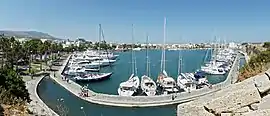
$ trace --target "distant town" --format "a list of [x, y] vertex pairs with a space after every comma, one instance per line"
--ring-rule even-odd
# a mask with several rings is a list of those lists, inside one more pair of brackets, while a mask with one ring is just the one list
[[[228, 43], [221, 43], [213, 42], [211, 43], [201, 43], [197, 44], [193, 43], [173, 44], [166, 44], [165, 48], [169, 50], [186, 49], [199, 49], [212, 48], [213, 46], [218, 44], [220, 48], [221, 47], [226, 47], [224, 46], [231, 48], [239, 48], [239, 46], [243, 43], [236, 43], [232, 42]], [[134, 50], [138, 50], [145, 49], [147, 45], [146, 43], [138, 43], [134, 44], [130, 43], [115, 43], [103, 41], [100, 42], [104, 44], [106, 44], [111, 50], [122, 51], [129, 50], [133, 47]], [[39, 39], [43, 42], [48, 41], [52, 41], [56, 43], [61, 43], [63, 46], [63, 48], [74, 46], [80, 47], [81, 46], [91, 46], [97, 44], [98, 42], [87, 41], [87, 40], [80, 38], [79, 38], [75, 40], [68, 40], [70, 39], [65, 40], [61, 40], [43, 39]], [[162, 43], [158, 44], [153, 44], [149, 43], [148, 45], [149, 49], [162, 49]], [[32, 38], [15, 38], [22, 43], [30, 39], [34, 39]], [[255, 43], [258, 44], [263, 44], [261, 43]], [[133, 45], [135, 46], [132, 46]]]

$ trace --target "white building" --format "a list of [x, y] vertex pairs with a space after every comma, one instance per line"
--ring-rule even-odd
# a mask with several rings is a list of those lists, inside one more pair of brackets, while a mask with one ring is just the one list
[[232, 42], [230, 42], [228, 46], [229, 48], [234, 49], [238, 47], [236, 43]]

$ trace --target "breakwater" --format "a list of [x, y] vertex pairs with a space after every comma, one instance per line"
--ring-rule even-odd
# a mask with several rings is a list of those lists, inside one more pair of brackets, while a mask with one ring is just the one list
[[[66, 60], [63, 66], [55, 75], [51, 74], [52, 79], [69, 91], [78, 97], [89, 102], [98, 104], [114, 106], [131, 107], [142, 107], [157, 106], [175, 104], [191, 101], [199, 97], [207, 95], [216, 92], [229, 85], [232, 83], [236, 82], [236, 78], [238, 74], [239, 64], [240, 55], [238, 54], [235, 59], [231, 69], [226, 80], [224, 82], [214, 85], [210, 88], [204, 88], [193, 91], [189, 93], [185, 92], [186, 93], [180, 93], [167, 95], [145, 96], [122, 96], [105, 94], [101, 93], [97, 93], [91, 90], [89, 90], [89, 97], [82, 97], [78, 94], [82, 91], [81, 90], [82, 87], [78, 84], [72, 81], [71, 80], [68, 84], [67, 82], [62, 80], [61, 76], [63, 76], [61, 74], [64, 70], [71, 56]], [[172, 99], [172, 96], [174, 96], [174, 99]]]

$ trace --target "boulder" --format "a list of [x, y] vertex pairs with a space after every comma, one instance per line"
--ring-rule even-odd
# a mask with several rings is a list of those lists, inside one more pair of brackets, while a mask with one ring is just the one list
[[251, 110], [258, 110], [259, 103], [253, 103], [255, 104], [251, 104], [250, 107]]
[[255, 86], [257, 87], [260, 93], [264, 93], [268, 91], [269, 89], [270, 91], [270, 81], [267, 75], [265, 74], [260, 74], [262, 75], [257, 75], [251, 78], [252, 79], [254, 79]]
[[232, 114], [230, 113], [221, 113], [221, 116], [232, 116]]
[[270, 69], [268, 69], [265, 73], [268, 77], [269, 79], [270, 77]]
[[270, 95], [269, 94], [264, 97], [262, 99], [258, 106], [258, 109], [262, 110], [265, 109], [270, 109]]
[[195, 106], [197, 105], [193, 105], [189, 103], [184, 103], [186, 104], [182, 104], [178, 105], [177, 112], [177, 116], [215, 116], [215, 115], [211, 113], [204, 109], [205, 108], [201, 105]]
[[[215, 98], [215, 97], [209, 102], [208, 102], [204, 105], [206, 108], [215, 112], [215, 114], [220, 114], [224, 112], [233, 112], [245, 106], [247, 106], [260, 101], [261, 99], [260, 95], [257, 89], [254, 84], [253, 84], [249, 81], [243, 81], [243, 82], [235, 84], [227, 89], [231, 89], [231, 91], [229, 92], [225, 92], [222, 90], [216, 93], [218, 94], [222, 94], [223, 96]], [[227, 91], [226, 89], [225, 91]]]
[[266, 109], [264, 110], [258, 110], [246, 113], [243, 114], [243, 116], [270, 116], [270, 109]]
[[234, 111], [234, 113], [245, 113], [251, 111], [249, 107], [247, 106], [240, 108]]

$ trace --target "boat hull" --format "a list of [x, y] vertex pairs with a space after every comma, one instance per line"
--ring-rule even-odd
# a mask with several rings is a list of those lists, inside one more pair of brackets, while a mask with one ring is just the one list
[[102, 77], [93, 79], [94, 78], [90, 79], [76, 79], [75, 77], [75, 81], [80, 82], [96, 82], [106, 80], [110, 78], [112, 74], [111, 72], [110, 74], [108, 74]]

